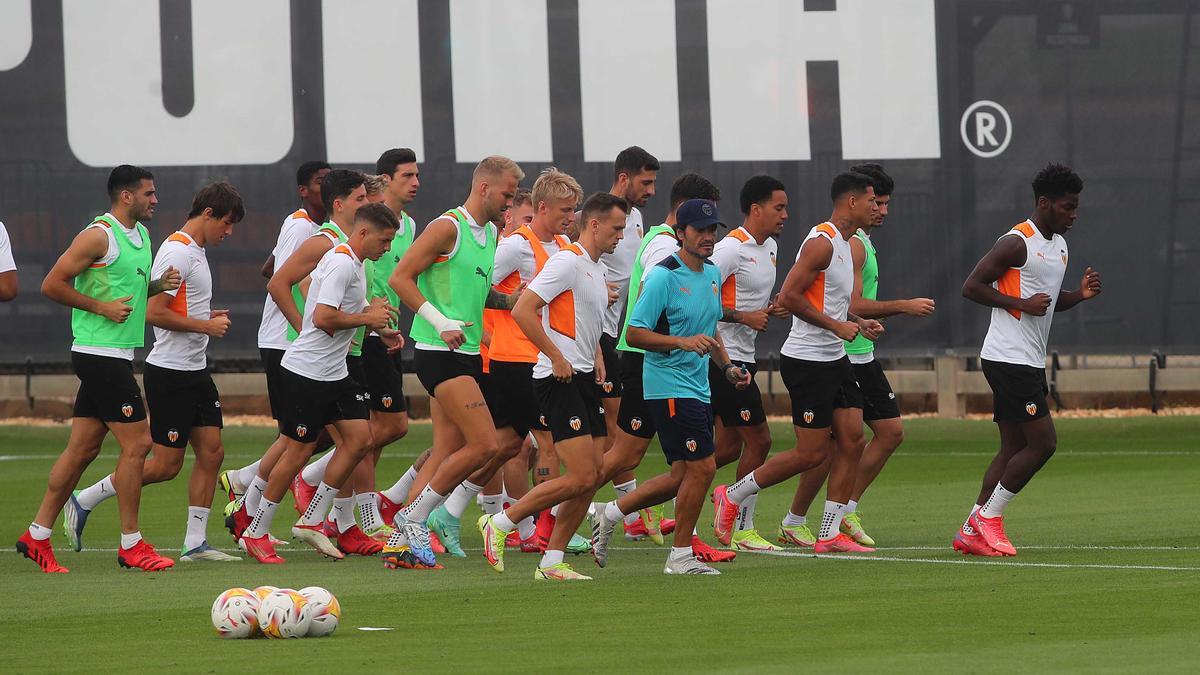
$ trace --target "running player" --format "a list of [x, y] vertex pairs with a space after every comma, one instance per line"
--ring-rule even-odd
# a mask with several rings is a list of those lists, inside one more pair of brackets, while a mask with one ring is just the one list
[[600, 397], [599, 342], [609, 295], [601, 253], [614, 251], [625, 229], [628, 206], [620, 197], [598, 192], [587, 200], [580, 215], [579, 239], [551, 257], [515, 306], [511, 316], [539, 353], [532, 375], [539, 405], [553, 436], [556, 458], [565, 464], [566, 474], [540, 483], [519, 500], [493, 517], [485, 513], [477, 523], [483, 536], [485, 557], [496, 571], [504, 571], [505, 539], [521, 520], [557, 505], [557, 516], [542, 558], [535, 572], [535, 579], [564, 580], [589, 580], [566, 564], [563, 558], [596, 490], [603, 457], [603, 438], [606, 434]]
[[[870, 225], [877, 209], [871, 177], [847, 172], [834, 178], [830, 195], [834, 205], [830, 220], [813, 227], [802, 243], [794, 265], [783, 284], [778, 301], [794, 315], [791, 331], [781, 350], [781, 374], [790, 394], [796, 446], [792, 450], [774, 455], [761, 466], [727, 488], [720, 486], [714, 491], [715, 509], [722, 513], [760, 491], [820, 465], [830, 451], [834, 452], [824, 513], [815, 551], [870, 551], [839, 531], [863, 447], [862, 397], [843, 344], [861, 332], [873, 340], [884, 330], [877, 320], [861, 319], [849, 311], [854, 275], [849, 240], [859, 228]], [[830, 432], [835, 443], [830, 448]]]
[[990, 325], [981, 350], [982, 369], [994, 396], [994, 419], [1000, 431], [1000, 449], [984, 474], [982, 488], [969, 517], [954, 538], [953, 548], [963, 553], [990, 556], [1017, 554], [1004, 530], [1003, 515], [1008, 504], [1051, 457], [1056, 449], [1056, 432], [1046, 399], [1045, 361], [1048, 337], [1054, 312], [1067, 310], [1101, 293], [1100, 275], [1088, 266], [1077, 290], [1060, 290], [1069, 259], [1064, 234], [1073, 228], [1084, 181], [1066, 165], [1050, 164], [1038, 173], [1032, 184], [1035, 200], [1034, 214], [1001, 236], [967, 278], [962, 291], [965, 298], [992, 308]]
[[[719, 334], [733, 363], [754, 375], [757, 371], [756, 342], [759, 332], [765, 330], [770, 316], [787, 318], [787, 310], [773, 303], [771, 296], [776, 280], [778, 238], [787, 219], [788, 200], [784, 185], [772, 176], [760, 175], [748, 179], [740, 192], [740, 206], [745, 219], [742, 226], [730, 232], [715, 246], [712, 261], [720, 271], [722, 305], [727, 310], [736, 310], [742, 317], [742, 323], [721, 322], [718, 327]], [[739, 459], [736, 475], [739, 479], [763, 464], [770, 450], [771, 436], [757, 383], [752, 380], [748, 387], [741, 389], [731, 385], [723, 372], [710, 363], [709, 375], [713, 412], [716, 419], [716, 465], [720, 467]], [[739, 512], [732, 509], [714, 514], [714, 532], [719, 541], [735, 550], [768, 551], [778, 548], [758, 534], [753, 523], [755, 495], [743, 501]]]
[[[131, 366], [135, 348], [143, 346], [147, 298], [180, 287], [180, 271], [169, 266], [160, 277], [150, 280], [152, 259], [149, 233], [141, 221], [151, 219], [157, 200], [153, 175], [145, 169], [123, 164], [113, 169], [106, 184], [111, 203], [110, 211], [98, 217], [77, 236], [47, 274], [41, 290], [49, 299], [72, 308], [72, 367], [81, 384], [76, 396], [68, 444], [51, 469], [46, 491], [33, 522], [16, 543], [17, 550], [49, 574], [69, 571], [57, 563], [50, 540], [53, 524], [86, 467], [96, 458], [106, 435], [111, 432], [121, 447], [113, 482], [120, 513], [121, 539], [116, 561], [120, 566], [156, 571], [174, 566], [174, 561], [158, 554], [142, 537], [137, 524], [144, 461], [152, 446], [143, 400]], [[73, 544], [77, 552], [83, 544], [77, 539]]]
[[606, 565], [608, 543], [615, 525], [627, 512], [676, 496], [677, 527], [664, 571], [668, 574], [720, 574], [702, 562], [694, 551], [695, 525], [716, 469], [708, 370], [710, 355], [729, 382], [742, 389], [750, 383], [750, 372], [732, 364], [715, 330], [723, 315], [720, 294], [720, 273], [710, 260], [715, 242], [715, 229], [721, 222], [714, 201], [688, 200], [678, 207], [676, 231], [681, 248], [655, 266], [639, 283], [641, 290], [625, 329], [626, 342], [644, 350], [644, 403], [652, 413], [670, 473], [655, 477], [619, 500], [594, 506], [593, 543], [596, 563]]
[[[281, 363], [287, 399], [283, 421], [288, 443], [281, 458], [276, 462], [254, 518], [242, 536], [246, 551], [261, 563], [283, 563], [267, 536], [277, 507], [292, 481], [316, 448], [316, 435], [325, 425], [334, 425], [342, 443], [325, 470], [324, 478], [298, 522], [292, 527], [292, 534], [325, 555], [339, 560], [345, 554], [322, 532], [326, 515], [332, 510], [336, 519], [339, 543], [355, 524], [352, 498], [335, 496], [372, 447], [365, 389], [350, 376], [345, 356], [360, 325], [377, 331], [385, 340], [396, 339], [397, 333], [387, 328], [397, 312], [382, 298], [366, 301], [367, 286], [362, 260], [377, 260], [389, 247], [399, 224], [393, 212], [383, 204], [369, 204], [357, 209], [342, 231], [351, 233], [347, 240], [328, 251], [313, 271], [300, 334], [286, 352]], [[339, 216], [340, 204], [330, 211]], [[339, 191], [325, 189], [326, 197]]]
[[[228, 310], [211, 310], [212, 280], [205, 249], [220, 243], [233, 232], [233, 226], [245, 216], [241, 197], [231, 184], [220, 182], [208, 185], [196, 194], [185, 225], [165, 241], [154, 258], [151, 276], [160, 276], [170, 267], [181, 271], [181, 285], [148, 299], [146, 319], [154, 327], [155, 343], [145, 362], [144, 381], [153, 444], [152, 455], [144, 464], [142, 485], [172, 480], [183, 467], [185, 447], [190, 443], [196, 458], [189, 483], [189, 506], [181, 561], [231, 561], [240, 560], [207, 545], [206, 532], [213, 493], [224, 454], [221, 438], [222, 416], [218, 391], [207, 368], [206, 349], [210, 337], [223, 338], [230, 325]], [[70, 542], [81, 542], [83, 530], [92, 509], [115, 494], [112, 474], [78, 493], [64, 505], [63, 527]]]
[[0, 301], [5, 302], [13, 300], [18, 292], [17, 270], [12, 251], [10, 239], [4, 224], [0, 221]]
[[437, 568], [425, 523], [432, 511], [464, 480], [499, 453], [494, 424], [480, 388], [482, 365], [479, 354], [484, 306], [510, 309], [515, 303], [517, 295], [506, 296], [492, 289], [492, 273], [498, 233], [494, 224], [511, 203], [524, 173], [516, 163], [506, 157], [490, 156], [481, 161], [473, 173], [471, 193], [462, 207], [450, 210], [429, 224], [397, 265], [389, 282], [404, 303], [417, 313], [410, 335], [415, 344], [415, 373], [432, 397], [431, 416], [435, 431], [433, 451], [414, 479], [405, 507], [392, 519], [397, 531], [384, 549], [384, 566], [391, 568]]

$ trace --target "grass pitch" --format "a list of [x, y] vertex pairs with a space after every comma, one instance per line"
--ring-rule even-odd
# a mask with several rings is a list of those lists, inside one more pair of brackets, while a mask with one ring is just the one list
[[[681, 578], [662, 575], [666, 549], [617, 539], [607, 568], [599, 571], [586, 556], [571, 561], [594, 582], [565, 585], [531, 579], [538, 556], [509, 552], [505, 574], [493, 573], [481, 559], [473, 506], [463, 520], [467, 561], [444, 557], [443, 572], [385, 571], [377, 558], [331, 562], [300, 546], [280, 548], [287, 565], [184, 563], [158, 575], [122, 570], [114, 562], [118, 535], [116, 503], [105, 503], [90, 518], [82, 554], [69, 551], [56, 523], [54, 543], [69, 575], [44, 575], [10, 548], [0, 555], [5, 612], [0, 613], [0, 649], [5, 671], [310, 672], [362, 669], [379, 671], [782, 672], [816, 669], [838, 672], [921, 671], [1192, 671], [1200, 660], [1200, 525], [1194, 506], [1200, 478], [1200, 418], [1059, 419], [1059, 452], [1009, 509], [1008, 529], [1021, 555], [1007, 560], [964, 558], [950, 550], [950, 540], [966, 513], [998, 440], [990, 421], [909, 420], [906, 441], [860, 506], [865, 526], [881, 545], [874, 555], [816, 557], [794, 549], [784, 556], [742, 554], [717, 577]], [[340, 598], [345, 615], [332, 638], [283, 641], [218, 639], [209, 624], [209, 604], [226, 587], [325, 585]], [[10, 547], [34, 514], [51, 463], [66, 441], [66, 428], [0, 427], [0, 507]], [[142, 532], [164, 552], [177, 557], [186, 519], [186, 479], [147, 488], [142, 501]], [[395, 479], [429, 442], [429, 426], [414, 423], [410, 437], [386, 451], [378, 471], [383, 484]], [[227, 466], [242, 466], [264, 449], [273, 435], [264, 428], [226, 429]], [[790, 501], [794, 482], [765, 491], [758, 501], [756, 524], [771, 539]], [[108, 447], [82, 480], [87, 485], [112, 469], [116, 453]], [[230, 550], [232, 542], [221, 526], [220, 497], [209, 530], [210, 543]], [[665, 468], [655, 445], [639, 472], [643, 479]], [[287, 502], [276, 519], [276, 534], [284, 534], [294, 514]], [[775, 426], [775, 449], [791, 447], [790, 427]], [[389, 627], [391, 632], [363, 632], [359, 627]], [[730, 481], [730, 466], [717, 479]]]

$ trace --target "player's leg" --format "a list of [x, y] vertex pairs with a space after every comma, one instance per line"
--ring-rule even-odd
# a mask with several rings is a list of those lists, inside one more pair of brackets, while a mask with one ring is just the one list
[[[369, 556], [381, 552], [383, 543], [369, 537], [359, 527], [354, 518], [356, 489], [368, 491], [373, 484], [374, 465], [370, 454], [376, 443], [371, 433], [367, 410], [363, 406], [352, 414], [345, 408], [340, 418], [334, 422], [341, 446], [327, 467], [324, 478], [306, 512], [296, 527], [305, 531], [305, 535], [322, 545], [320, 538], [307, 533], [318, 533], [328, 540], [327, 529], [321, 526], [327, 517], [332, 517], [337, 549], [342, 553]], [[327, 503], [319, 504], [318, 499], [325, 499]]]
[[[758, 424], [736, 427], [744, 447], [734, 476], [739, 479], [753, 471], [763, 464], [769, 454], [772, 442], [770, 428], [764, 418]], [[754, 518], [757, 499], [757, 494], [752, 494], [743, 500], [738, 506], [732, 526], [732, 533], [729, 543], [736, 550], [762, 551], [777, 549], [775, 545], [761, 536], [755, 525]]]
[[180, 560], [185, 562], [204, 561], [230, 562], [241, 559], [213, 548], [207, 542], [207, 526], [218, 475], [224, 456], [224, 448], [221, 438], [221, 426], [206, 424], [191, 428], [188, 440], [194, 452], [195, 459], [188, 486], [188, 514], [182, 554]]
[[866, 490], [877, 477], [892, 454], [903, 441], [903, 424], [901, 418], [897, 417], [869, 420], [865, 423], [872, 432], [872, 437], [864, 449], [855, 481], [855, 485], [846, 508], [846, 514], [842, 525], [843, 531], [861, 544], [868, 546], [874, 546], [874, 540], [865, 531], [862, 526], [858, 506]]
[[143, 540], [138, 524], [142, 486], [142, 476], [146, 458], [152, 445], [148, 423], [144, 419], [138, 422], [121, 423], [108, 422], [109, 430], [120, 445], [120, 452], [112, 480], [117, 496], [121, 525], [121, 544], [118, 553], [118, 562], [122, 567], [137, 568], [152, 572], [174, 566], [174, 561], [158, 554], [149, 543]]
[[859, 460], [865, 444], [863, 433], [862, 411], [861, 407], [838, 407], [833, 410], [833, 435], [834, 445], [827, 484], [827, 492], [820, 527], [814, 547], [815, 552], [860, 552], [874, 550], [857, 542], [840, 531], [846, 508], [856, 478]]
[[519, 453], [523, 438], [510, 425], [497, 430], [500, 451], [482, 467], [457, 486], [445, 501], [432, 512], [427, 520], [428, 527], [439, 539], [445, 547], [447, 552], [457, 557], [467, 557], [461, 546], [461, 519], [467, 507], [481, 493], [485, 486], [493, 481], [500, 473], [505, 464]]
[[583, 487], [576, 496], [563, 502], [559, 506], [555, 520], [555, 525], [535, 574], [537, 579], [585, 580], [590, 578], [576, 572], [563, 560], [565, 552], [570, 552], [572, 540], [578, 537], [577, 531], [586, 516], [591, 501], [596, 491], [602, 484], [599, 479], [604, 453], [604, 437], [592, 437], [590, 451], [579, 458], [583, 464], [578, 469], [572, 468], [573, 452], [569, 449], [563, 449], [563, 460], [569, 475], [573, 472], [578, 479], [590, 475], [592, 483]]

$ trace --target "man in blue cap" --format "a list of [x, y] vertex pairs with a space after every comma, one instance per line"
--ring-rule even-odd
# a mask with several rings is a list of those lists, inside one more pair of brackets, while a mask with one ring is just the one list
[[664, 570], [667, 574], [719, 574], [715, 569], [697, 560], [692, 548], [692, 532], [715, 472], [713, 421], [707, 372], [710, 356], [729, 381], [741, 389], [749, 384], [749, 372], [731, 363], [715, 329], [723, 314], [720, 298], [720, 277], [716, 266], [709, 261], [716, 241], [716, 227], [722, 224], [714, 202], [695, 198], [680, 205], [676, 213], [675, 233], [680, 249], [654, 266], [642, 280], [641, 291], [628, 323], [626, 338], [631, 346], [646, 350], [643, 374], [644, 399], [651, 412], [670, 471], [651, 479], [617, 501], [594, 507], [593, 546], [597, 562], [604, 565], [613, 528], [626, 514], [663, 502], [663, 494], [676, 496], [676, 523], [673, 545]]

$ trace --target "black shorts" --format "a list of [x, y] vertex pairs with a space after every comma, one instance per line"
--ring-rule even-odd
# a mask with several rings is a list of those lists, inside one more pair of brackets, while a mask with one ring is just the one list
[[870, 363], [851, 365], [862, 394], [863, 404], [863, 419], [868, 422], [879, 420], [899, 418], [901, 414], [895, 395], [880, 363], [873, 359]]
[[606, 379], [600, 386], [600, 397], [605, 398], [622, 398], [622, 386], [619, 353], [616, 348], [617, 339], [602, 332], [599, 343], [605, 367]]
[[367, 379], [365, 361], [363, 356], [359, 355], [352, 355], [348, 354], [346, 358], [347, 369], [350, 377], [358, 386], [364, 397], [364, 400], [369, 410], [371, 406], [371, 396], [367, 386]]
[[467, 354], [449, 351], [414, 349], [414, 370], [419, 380], [431, 396], [435, 396], [435, 388], [445, 381], [463, 376], [473, 377], [483, 391], [482, 357], [478, 354]]
[[780, 373], [791, 399], [793, 425], [804, 428], [819, 429], [832, 427], [833, 410], [848, 408], [863, 408], [863, 398], [848, 357], [828, 362], [801, 360], [781, 355]]
[[72, 369], [80, 381], [73, 408], [73, 417], [95, 418], [105, 422], [138, 422], [146, 419], [146, 411], [141, 392], [134, 376], [131, 361], [119, 358], [71, 352]]
[[550, 377], [533, 380], [535, 392], [546, 422], [555, 442], [583, 436], [604, 437], [607, 433], [601, 397], [601, 388], [595, 383], [594, 372], [580, 373], [576, 372], [570, 382], [564, 383]]
[[403, 371], [400, 353], [388, 354], [387, 348], [378, 336], [369, 335], [364, 338], [362, 350], [362, 360], [365, 382], [360, 382], [365, 385], [370, 396], [370, 406], [372, 410], [385, 413], [395, 413], [406, 412], [407, 408], [403, 388]]
[[981, 359], [982, 371], [993, 393], [994, 421], [1020, 423], [1032, 421], [1049, 415], [1050, 411], [1046, 399], [1048, 392], [1044, 368], [1035, 368], [1031, 366], [992, 361]]
[[494, 426], [498, 429], [512, 427], [519, 437], [523, 438], [532, 430], [545, 431], [551, 429], [544, 420], [544, 410], [534, 392], [533, 379], [533, 363], [504, 362], [492, 359], [490, 363], [490, 370], [483, 392], [493, 420]]
[[282, 368], [280, 364], [286, 350], [267, 348], [260, 348], [260, 354], [267, 382], [267, 388], [272, 418], [279, 422], [286, 404], [286, 399], [281, 379]]
[[644, 353], [626, 351], [622, 353], [620, 360], [622, 390], [623, 388], [622, 400], [618, 416], [618, 427], [630, 435], [645, 439], [651, 439], [656, 433], [655, 419], [643, 397], [643, 379]]
[[178, 449], [185, 448], [189, 442], [191, 430], [196, 427], [223, 427], [223, 420], [218, 391], [208, 370], [186, 371], [163, 368], [147, 363], [144, 370], [143, 379], [150, 416], [151, 437], [155, 444]]
[[732, 363], [749, 371], [752, 377], [750, 385], [742, 390], [737, 389], [710, 360], [709, 371], [709, 381], [714, 414], [720, 418], [725, 427], [749, 427], [765, 423], [766, 419], [760, 391], [753, 377], [757, 370], [757, 364], [752, 362], [732, 361]]
[[710, 404], [694, 399], [681, 398], [677, 399], [654, 399], [646, 402], [656, 420], [660, 444], [669, 465], [677, 460], [692, 461], [706, 458], [716, 453], [713, 438], [713, 412]]
[[304, 443], [316, 443], [323, 426], [340, 420], [369, 419], [369, 412], [365, 390], [350, 375], [338, 381], [323, 381], [313, 380], [284, 369], [281, 378], [285, 388], [286, 403], [283, 418], [280, 422], [282, 434], [292, 439]]

